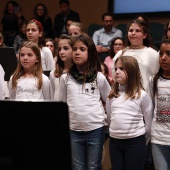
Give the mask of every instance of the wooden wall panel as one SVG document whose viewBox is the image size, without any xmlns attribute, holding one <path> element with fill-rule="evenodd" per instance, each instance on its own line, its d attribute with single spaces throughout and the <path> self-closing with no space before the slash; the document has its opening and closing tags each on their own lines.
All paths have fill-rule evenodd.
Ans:
<svg viewBox="0 0 170 170">
<path fill-rule="evenodd" d="M 85 28 L 87 29 L 89 25 L 94 23 L 98 24 L 102 24 L 102 22 L 101 17 L 103 13 L 107 11 L 108 7 L 108 0 L 70 0 L 70 5 L 71 9 L 75 10 L 75 11 L 79 12 L 81 20 Z M 26 19 L 28 20 L 32 17 L 33 11 L 34 6 L 38 3 L 40 2 L 45 4 L 47 7 L 50 15 L 53 21 L 56 14 L 60 11 L 59 6 L 58 4 L 59 0 L 15 0 L 21 5 L 23 12 L 23 13 Z M 169 17 L 168 16 L 165 18 L 149 18 L 149 21 L 154 21 L 158 22 L 165 23 L 169 21 Z M 0 19 L 1 21 L 3 11 L 6 3 L 9 2 L 6 0 L 0 0 Z M 114 24 L 115 26 L 120 23 L 128 23 L 129 21 L 129 19 L 123 19 L 119 20 L 115 20 Z"/>
<path fill-rule="evenodd" d="M 107 0 L 100 0 L 100 4 L 98 0 L 70 0 L 70 5 L 71 9 L 77 11 L 79 14 L 82 22 L 85 28 L 87 28 L 89 24 L 94 23 L 102 24 L 101 23 L 101 16 L 106 10 L 107 12 Z M 54 18 L 57 13 L 60 12 L 59 6 L 58 4 L 59 0 L 17 0 L 17 2 L 21 5 L 23 13 L 26 19 L 28 20 L 32 17 L 33 13 L 33 9 L 36 4 L 40 2 L 45 4 L 47 7 L 49 14 L 54 22 Z M 1 20 L 3 12 L 5 5 L 8 1 L 6 0 L 0 0 L 0 20 Z"/>
</svg>

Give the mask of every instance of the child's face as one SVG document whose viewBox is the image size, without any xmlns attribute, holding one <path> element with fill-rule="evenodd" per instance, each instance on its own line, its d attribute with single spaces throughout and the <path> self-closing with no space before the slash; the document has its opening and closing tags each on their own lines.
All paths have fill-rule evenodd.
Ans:
<svg viewBox="0 0 170 170">
<path fill-rule="evenodd" d="M 122 85 L 126 85 L 127 83 L 127 75 L 125 70 L 124 69 L 120 60 L 119 59 L 115 65 L 115 74 L 114 72 L 115 76 L 114 74 L 115 78 L 115 81 Z"/>
<path fill-rule="evenodd" d="M 160 65 L 163 70 L 164 70 L 164 74 L 168 75 L 169 78 L 170 74 L 170 44 L 162 44 L 160 48 L 159 56 L 160 54 L 159 61 Z"/>
<path fill-rule="evenodd" d="M 23 67 L 25 71 L 29 71 L 30 70 L 34 67 L 37 62 L 38 64 L 38 60 L 36 55 L 32 49 L 31 48 L 23 47 L 20 49 L 20 62 Z"/>
<path fill-rule="evenodd" d="M 68 29 L 69 35 L 71 36 L 75 36 L 81 34 L 80 28 L 75 26 L 70 26 Z"/>
<path fill-rule="evenodd" d="M 73 49 L 73 61 L 77 64 L 75 65 L 81 66 L 85 64 L 87 62 L 88 58 L 88 49 L 86 45 L 82 42 L 80 41 L 76 41 L 78 42 L 75 42 Z"/>
<path fill-rule="evenodd" d="M 39 38 L 42 36 L 42 32 L 39 31 L 38 27 L 35 23 L 31 23 L 29 24 L 28 24 L 26 29 L 26 33 L 28 40 L 34 42 L 38 44 Z"/>
<path fill-rule="evenodd" d="M 132 46 L 136 47 L 141 46 L 143 45 L 143 41 L 146 37 L 147 35 L 145 33 L 144 34 L 142 29 L 138 24 L 134 23 L 129 27 L 128 34 L 128 38 L 131 44 L 131 46 Z"/>
<path fill-rule="evenodd" d="M 53 54 L 54 52 L 54 46 L 53 42 L 49 41 L 48 42 L 47 40 L 46 45 L 52 52 Z"/>
<path fill-rule="evenodd" d="M 68 40 L 66 39 L 61 39 L 60 41 L 59 39 L 58 46 L 58 51 L 60 59 L 64 62 L 70 61 L 72 58 L 72 52 L 73 52 L 72 48 L 68 42 Z"/>
<path fill-rule="evenodd" d="M 26 34 L 26 24 L 24 24 L 21 26 L 21 30 L 23 34 Z"/>
</svg>

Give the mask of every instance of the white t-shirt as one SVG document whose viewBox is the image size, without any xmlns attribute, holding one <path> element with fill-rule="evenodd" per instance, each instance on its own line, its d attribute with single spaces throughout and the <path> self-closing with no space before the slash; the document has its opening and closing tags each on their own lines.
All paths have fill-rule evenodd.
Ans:
<svg viewBox="0 0 170 170">
<path fill-rule="evenodd" d="M 163 145 L 169 145 L 170 147 L 170 79 L 162 78 L 164 77 L 159 77 L 157 84 L 158 90 L 158 94 L 155 95 L 154 100 L 154 106 L 155 104 L 154 110 L 154 114 L 151 129 L 151 143 L 153 143 Z M 152 91 L 153 83 L 153 77 L 154 77 L 153 75 L 150 79 L 150 88 Z M 151 97 L 152 95 L 153 94 L 151 90 Z"/>
<path fill-rule="evenodd" d="M 63 74 L 60 79 L 59 100 L 65 102 L 67 102 L 69 109 L 69 114 L 70 128 L 71 130 L 80 131 L 89 131 L 94 130 L 101 127 L 105 125 L 105 112 L 101 99 L 105 102 L 108 95 L 111 89 L 111 88 L 105 76 L 100 72 L 98 72 L 97 76 L 97 80 L 94 81 L 90 83 L 85 83 L 84 86 L 83 86 L 76 81 L 72 76 L 67 74 Z"/>
<path fill-rule="evenodd" d="M 41 53 L 42 65 L 42 67 L 44 71 L 47 70 L 53 70 L 55 68 L 54 61 L 51 50 L 47 47 L 43 47 L 40 49 Z"/>
<path fill-rule="evenodd" d="M 37 84 L 37 78 L 33 77 L 33 78 L 26 77 L 26 78 L 21 77 L 18 81 L 17 83 L 17 87 L 14 89 L 12 89 L 12 78 L 13 76 L 10 77 L 9 85 L 10 99 L 38 99 L 45 100 L 43 99 L 50 100 L 51 98 L 51 90 L 50 81 L 48 77 L 46 75 L 42 74 L 43 81 L 42 88 L 39 90 L 38 91 Z"/>
<path fill-rule="evenodd" d="M 135 99 L 125 99 L 125 86 L 120 86 L 120 96 L 117 98 L 113 97 L 112 99 L 107 98 L 106 105 L 106 110 L 108 117 L 108 123 L 110 126 L 109 128 L 110 136 L 114 138 L 121 139 L 127 139 L 137 137 L 146 133 L 146 142 L 148 143 L 150 139 L 150 131 L 151 127 L 152 117 L 153 106 L 151 98 L 148 93 L 147 93 L 143 90 L 141 91 L 141 95 L 139 98 Z"/>
<path fill-rule="evenodd" d="M 6 85 L 4 79 L 5 74 L 4 70 L 1 65 L 0 63 L 0 100 L 1 100 L 5 99 Z"/>
<path fill-rule="evenodd" d="M 54 71 L 56 70 L 52 70 L 50 73 L 50 77 L 49 75 L 51 87 L 52 91 L 51 90 L 52 94 L 53 95 L 51 95 L 54 100 L 58 101 L 59 99 L 59 86 L 60 78 L 58 78 L 54 76 Z"/>
</svg>

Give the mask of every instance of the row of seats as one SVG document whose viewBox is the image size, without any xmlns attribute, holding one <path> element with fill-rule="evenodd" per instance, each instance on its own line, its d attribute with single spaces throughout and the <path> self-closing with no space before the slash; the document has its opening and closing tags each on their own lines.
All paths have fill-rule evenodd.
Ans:
<svg viewBox="0 0 170 170">
<path fill-rule="evenodd" d="M 155 47 L 159 48 L 164 32 L 165 25 L 161 23 L 157 22 L 150 22 L 149 25 L 150 34 L 151 34 L 154 46 L 157 46 Z M 87 28 L 89 29 L 87 31 L 88 35 L 92 37 L 94 32 L 95 31 L 103 27 L 102 25 L 96 24 L 92 24 Z M 121 30 L 123 34 L 123 38 L 126 39 L 127 32 L 126 27 L 127 29 L 127 24 L 123 23 L 116 25 L 116 29 L 117 28 Z"/>
</svg>

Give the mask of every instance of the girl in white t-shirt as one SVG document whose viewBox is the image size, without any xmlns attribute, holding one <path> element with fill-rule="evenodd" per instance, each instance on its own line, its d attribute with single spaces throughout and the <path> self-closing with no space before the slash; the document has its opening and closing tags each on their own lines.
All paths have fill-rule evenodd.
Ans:
<svg viewBox="0 0 170 170">
<path fill-rule="evenodd" d="M 34 42 L 39 46 L 41 54 L 42 65 L 43 71 L 47 70 L 51 70 L 54 69 L 54 65 L 53 56 L 50 49 L 47 47 L 46 47 L 44 34 L 44 30 L 42 24 L 38 21 L 34 19 L 30 20 L 27 24 L 26 29 L 26 35 L 28 40 Z"/>
<path fill-rule="evenodd" d="M 151 40 L 148 28 L 146 23 L 140 20 L 135 19 L 135 20 L 130 21 L 130 22 L 127 27 L 128 32 L 127 33 L 127 46 L 121 50 L 118 51 L 115 55 L 113 59 L 113 75 L 114 73 L 114 63 L 117 58 L 123 55 L 124 56 L 132 56 L 136 58 L 138 62 L 141 74 L 141 78 L 142 84 L 145 90 L 148 92 L 148 84 L 150 76 L 154 75 L 158 71 L 159 67 L 159 59 L 157 51 L 151 47 Z"/>
<path fill-rule="evenodd" d="M 62 74 L 60 79 L 59 96 L 59 101 L 67 102 L 69 109 L 70 134 L 71 138 L 72 160 L 72 168 L 77 170 L 102 169 L 102 155 L 105 131 L 105 111 L 102 102 L 106 102 L 106 99 L 111 89 L 111 88 L 105 76 L 101 72 L 101 67 L 100 62 L 95 45 L 91 37 L 85 34 L 81 34 L 74 37 L 73 54 L 73 64 L 69 70 L 68 74 Z"/>
<path fill-rule="evenodd" d="M 152 105 L 152 101 L 148 93 L 143 90 L 144 89 L 141 83 L 141 76 L 139 66 L 137 61 L 134 57 L 128 56 L 122 56 L 117 58 L 115 62 L 115 70 L 114 74 L 115 84 L 114 84 L 106 102 L 106 110 L 108 117 L 109 130 L 110 140 L 109 148 L 110 152 L 110 158 L 112 166 L 117 170 L 143 170 L 145 155 L 146 144 L 150 141 L 150 130 L 152 118 L 152 111 L 153 107 Z"/>
<path fill-rule="evenodd" d="M 161 44 L 159 54 L 159 59 L 160 67 L 158 72 L 154 76 L 150 77 L 150 86 L 151 96 L 153 97 L 154 105 L 154 113 L 153 120 L 151 128 L 151 142 L 153 159 L 155 167 L 155 170 L 170 170 L 170 40 L 165 38 Z"/>
<path fill-rule="evenodd" d="M 59 96 L 59 86 L 60 78 L 62 74 L 67 72 L 72 63 L 73 42 L 73 38 L 72 37 L 65 34 L 63 34 L 59 37 L 58 46 L 58 57 L 57 61 L 55 65 L 55 69 L 53 69 L 50 73 L 50 81 L 52 89 L 52 96 L 54 100 L 58 100 Z"/>
<path fill-rule="evenodd" d="M 26 41 L 21 47 L 19 52 L 19 56 L 17 68 L 13 74 L 10 78 L 9 85 L 10 99 L 28 99 L 26 100 L 32 99 L 40 99 L 42 100 L 47 99 L 47 100 L 51 99 L 50 94 L 50 82 L 49 78 L 45 75 L 44 75 L 42 70 L 41 55 L 40 50 L 36 43 L 30 41 Z"/>
</svg>

